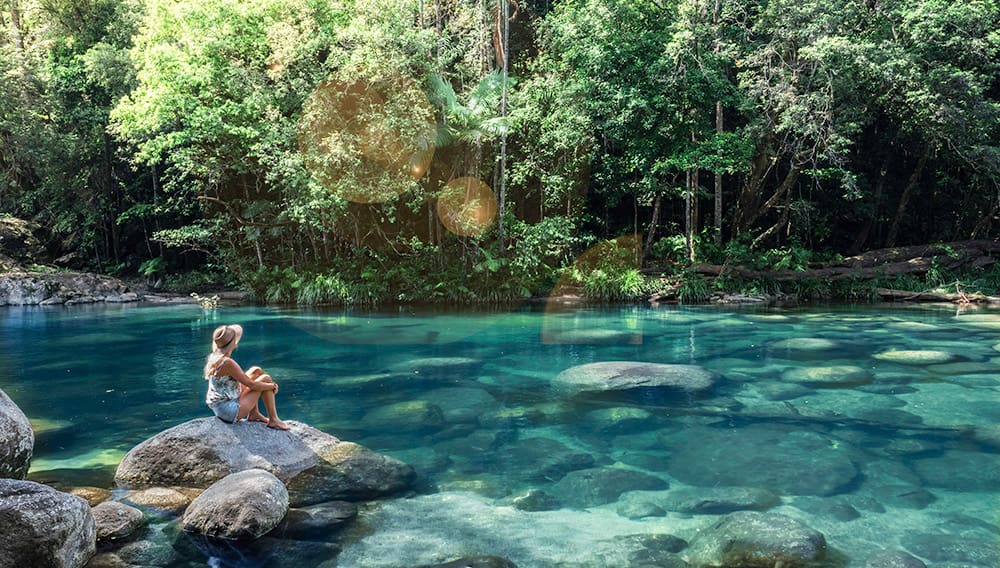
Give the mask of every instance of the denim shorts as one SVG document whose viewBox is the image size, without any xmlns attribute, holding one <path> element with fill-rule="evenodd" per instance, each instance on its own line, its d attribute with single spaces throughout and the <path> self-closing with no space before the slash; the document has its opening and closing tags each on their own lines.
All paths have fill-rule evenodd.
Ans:
<svg viewBox="0 0 1000 568">
<path fill-rule="evenodd" d="M 214 414 L 225 422 L 235 423 L 239 408 L 239 404 L 238 400 L 227 400 L 211 406 L 210 407 Z"/>
</svg>

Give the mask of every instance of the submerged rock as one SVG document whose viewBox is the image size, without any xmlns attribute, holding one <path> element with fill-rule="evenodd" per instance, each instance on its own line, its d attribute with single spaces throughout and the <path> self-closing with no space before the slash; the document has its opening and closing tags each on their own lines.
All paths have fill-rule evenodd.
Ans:
<svg viewBox="0 0 1000 568">
<path fill-rule="evenodd" d="M 595 462 L 594 457 L 587 453 L 578 451 L 550 438 L 540 437 L 532 437 L 514 441 L 487 455 L 491 467 L 500 468 L 527 481 L 541 482 L 558 480 L 569 472 L 591 467 Z"/>
<path fill-rule="evenodd" d="M 183 513 L 195 495 L 191 495 L 193 490 L 180 488 L 154 487 L 146 489 L 130 491 L 123 500 L 139 507 L 153 510 L 168 515 L 178 515 Z"/>
<path fill-rule="evenodd" d="M 34 434 L 29 421 L 20 408 L 0 389 L 0 478 L 8 478 L 23 479 L 27 474 L 32 456 L 34 444 Z"/>
<path fill-rule="evenodd" d="M 724 514 L 742 510 L 764 510 L 777 505 L 780 501 L 779 496 L 766 489 L 751 487 L 713 487 L 709 488 L 681 489 L 671 491 L 663 504 L 668 510 L 696 514 Z"/>
<path fill-rule="evenodd" d="M 552 487 L 552 491 L 566 506 L 583 508 L 597 506 L 613 502 L 624 492 L 638 490 L 661 490 L 669 488 L 669 484 L 662 479 L 636 470 L 617 467 L 601 467 L 569 472 Z"/>
<path fill-rule="evenodd" d="M 783 494 L 804 495 L 831 495 L 839 493 L 857 477 L 858 469 L 850 457 L 851 449 L 847 444 L 813 433 L 790 427 L 755 425 L 737 429 L 704 427 L 686 429 L 672 436 L 664 436 L 664 443 L 674 449 L 668 468 L 669 474 L 688 484 L 707 487 L 718 486 L 750 486 L 764 488 Z"/>
<path fill-rule="evenodd" d="M 782 373 L 782 380 L 794 383 L 800 383 L 815 386 L 845 386 L 865 384 L 871 382 L 872 376 L 870 372 L 860 367 L 849 365 L 835 365 L 832 366 L 806 367 L 789 369 Z"/>
<path fill-rule="evenodd" d="M 692 365 L 680 365 L 622 361 L 610 361 L 586 364 L 570 368 L 560 373 L 552 380 L 555 386 L 576 392 L 603 392 L 626 391 L 634 389 L 658 389 L 686 392 L 696 392 L 708 390 L 715 385 L 717 378 L 713 372 L 703 367 Z"/>
<path fill-rule="evenodd" d="M 511 499 L 511 503 L 515 508 L 525 511 L 540 511 L 555 510 L 560 508 L 561 504 L 558 499 L 538 489 L 530 489 L 524 493 L 516 496 Z"/>
<path fill-rule="evenodd" d="M 517 568 L 516 564 L 505 558 L 494 556 L 477 556 L 473 557 L 465 557 L 440 564 L 432 565 L 424 565 L 419 568 Z"/>
<path fill-rule="evenodd" d="M 96 537 L 98 542 L 103 544 L 126 540 L 147 523 L 141 511 L 135 508 L 119 502 L 109 501 L 98 505 L 92 509 L 96 525 Z"/>
<path fill-rule="evenodd" d="M 277 526 L 285 516 L 289 506 L 288 492 L 280 480 L 269 472 L 257 468 L 229 475 L 213 484 L 189 505 L 181 521 L 183 530 L 209 537 L 230 540 L 250 540 L 259 538 Z"/>
<path fill-rule="evenodd" d="M 879 486 L 873 489 L 873 493 L 880 503 L 897 508 L 923 509 L 933 502 L 937 499 L 932 493 L 920 487 L 912 485 L 892 484 Z"/>
<path fill-rule="evenodd" d="M 824 559 L 826 551 L 826 542 L 823 534 L 785 515 L 744 511 L 730 514 L 709 527 L 701 530 L 691 543 L 687 553 L 688 561 L 697 566 L 724 566 L 732 568 L 770 568 L 776 566 L 807 566 Z"/>
<path fill-rule="evenodd" d="M 382 429 L 394 432 L 404 431 L 405 432 L 434 430 L 442 428 L 445 424 L 444 414 L 441 408 L 435 404 L 421 400 L 411 400 L 377 407 L 365 415 L 360 424 L 361 428 L 365 428 L 375 430 Z"/>
<path fill-rule="evenodd" d="M 295 507 L 336 499 L 361 500 L 383 497 L 406 488 L 414 481 L 415 473 L 407 464 L 350 442 L 345 442 L 300 422 L 287 421 L 292 430 L 278 431 L 256 422 L 229 424 L 212 417 L 192 420 L 161 432 L 130 450 L 120 463 L 115 475 L 116 484 L 125 488 L 160 486 L 206 487 L 232 473 L 258 468 L 272 473 L 288 486 L 291 502 Z"/>
<path fill-rule="evenodd" d="M 482 360 L 465 357 L 429 357 L 408 360 L 391 366 L 388 370 L 392 373 L 413 376 L 414 379 L 423 379 L 427 380 L 458 377 L 466 378 L 478 372 L 484 364 Z"/>
<path fill-rule="evenodd" d="M 331 534 L 356 517 L 358 513 L 358 506 L 354 503 L 343 501 L 331 501 L 308 507 L 289 509 L 281 523 L 269 535 L 273 537 L 296 540 L 312 540 L 321 541 L 329 538 Z"/>
<path fill-rule="evenodd" d="M 864 568 L 926 568 L 926 566 L 922 561 L 911 555 L 903 551 L 895 550 L 882 550 L 871 554 L 865 561 Z"/>
<path fill-rule="evenodd" d="M 955 360 L 957 356 L 949 352 L 934 350 L 889 350 L 873 355 L 875 359 L 911 365 L 928 365 L 946 363 Z"/>
<path fill-rule="evenodd" d="M 42 568 L 76 568 L 84 566 L 96 552 L 96 533 L 94 516 L 89 505 L 83 498 L 67 494 L 35 482 L 0 478 L 0 562 L 4 566 Z"/>
<path fill-rule="evenodd" d="M 995 538 L 987 539 L 981 539 L 941 533 L 923 534 L 916 533 L 903 536 L 902 543 L 905 548 L 913 553 L 931 561 L 932 566 L 940 566 L 947 562 L 964 563 L 975 566 L 994 567 L 1000 565 L 1000 551 L 998 551 Z"/>
<path fill-rule="evenodd" d="M 111 497 L 112 492 L 110 490 L 96 487 L 86 486 L 82 486 L 80 487 L 74 487 L 68 490 L 68 493 L 84 498 L 88 503 L 92 507 L 109 500 Z"/>
<path fill-rule="evenodd" d="M 1000 455 L 958 450 L 952 450 L 935 457 L 916 460 L 913 466 L 917 473 L 928 485 L 965 492 L 976 491 L 1000 491 Z"/>
<path fill-rule="evenodd" d="M 791 338 L 778 341 L 770 345 L 771 349 L 778 350 L 791 351 L 790 355 L 794 356 L 794 352 L 800 352 L 804 354 L 825 351 L 835 349 L 840 347 L 839 343 L 831 339 L 810 337 L 804 337 L 800 338 Z"/>
</svg>

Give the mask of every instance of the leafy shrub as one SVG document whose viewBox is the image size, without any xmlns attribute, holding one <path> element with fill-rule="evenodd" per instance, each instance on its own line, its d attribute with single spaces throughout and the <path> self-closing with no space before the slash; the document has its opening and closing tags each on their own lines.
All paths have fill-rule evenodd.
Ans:
<svg viewBox="0 0 1000 568">
<path fill-rule="evenodd" d="M 598 267 L 583 278 L 583 291 L 588 298 L 609 301 L 627 301 L 639 299 L 647 296 L 654 289 L 651 280 L 635 269 L 607 271 Z"/>
<path fill-rule="evenodd" d="M 708 284 L 700 274 L 688 273 L 684 276 L 677 293 L 679 301 L 686 304 L 702 302 L 711 297 L 712 292 Z"/>
</svg>

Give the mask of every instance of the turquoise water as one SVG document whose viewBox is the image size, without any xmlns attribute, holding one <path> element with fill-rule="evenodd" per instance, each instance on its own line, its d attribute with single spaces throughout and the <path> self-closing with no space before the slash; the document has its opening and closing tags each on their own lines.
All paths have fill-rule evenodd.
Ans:
<svg viewBox="0 0 1000 568">
<path fill-rule="evenodd" d="M 997 505 L 1000 501 L 1000 312 L 958 311 L 951 307 L 751 308 L 674 307 L 550 308 L 539 306 L 493 312 L 312 310 L 229 307 L 207 312 L 193 305 L 125 307 L 0 308 L 0 386 L 36 425 L 35 456 L 29 478 L 64 488 L 83 485 L 110 488 L 117 461 L 135 444 L 180 422 L 207 415 L 200 372 L 213 328 L 224 323 L 240 323 L 246 330 L 236 357 L 245 367 L 259 363 L 281 383 L 280 414 L 404 460 L 418 469 L 419 483 L 411 495 L 366 506 L 353 526 L 328 537 L 330 546 L 272 542 L 271 549 L 292 551 L 245 561 L 244 566 L 417 566 L 475 554 L 504 555 L 522 568 L 556 566 L 630 566 L 654 554 L 651 535 L 671 534 L 690 541 L 732 503 L 751 496 L 752 506 L 791 516 L 824 533 L 836 563 L 861 566 L 870 553 L 884 549 L 905 550 L 931 565 L 1000 566 Z M 552 380 L 567 369 L 604 360 L 701 365 L 719 377 L 712 389 L 693 393 L 581 394 L 557 387 Z M 169 566 L 220 565 L 185 542 L 168 521 L 153 520 L 145 564 Z"/>
</svg>

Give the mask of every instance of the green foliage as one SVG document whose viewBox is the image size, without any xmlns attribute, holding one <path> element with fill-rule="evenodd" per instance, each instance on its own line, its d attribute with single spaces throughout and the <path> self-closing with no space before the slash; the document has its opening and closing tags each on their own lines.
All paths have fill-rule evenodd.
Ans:
<svg viewBox="0 0 1000 568">
<path fill-rule="evenodd" d="M 650 279 L 635 269 L 628 269 L 613 271 L 607 271 L 601 268 L 597 268 L 587 274 L 583 278 L 583 292 L 588 299 L 608 301 L 631 301 L 645 299 L 653 291 L 653 285 Z"/>
<path fill-rule="evenodd" d="M 879 2 L 576 0 L 522 6 L 512 27 L 511 62 L 516 81 L 499 75 L 492 7 L 466 2 L 397 4 L 386 0 L 97 0 L 89 2 L 0 2 L 0 210 L 37 221 L 51 230 L 50 244 L 81 253 L 93 270 L 171 278 L 194 262 L 249 286 L 260 298 L 286 302 L 499 301 L 545 292 L 563 271 L 596 298 L 634 298 L 647 292 L 635 248 L 601 240 L 650 227 L 654 203 L 660 212 L 652 259 L 687 265 L 683 196 L 693 193 L 691 235 L 699 261 L 798 271 L 849 248 L 879 246 L 900 212 L 899 233 L 914 241 L 993 237 L 1000 170 L 1000 106 L 995 85 L 1000 67 L 1000 8 L 994 0 Z M 471 196 L 447 184 L 462 176 L 480 179 L 503 205 L 502 228 L 469 219 L 458 237 L 441 226 L 443 200 L 473 210 L 491 196 Z M 709 205 L 711 173 L 722 174 L 724 244 L 699 228 L 716 221 Z M 921 280 L 895 284 L 931 288 L 979 278 L 949 272 L 941 258 Z M 788 292 L 811 298 L 869 294 L 864 290 L 804 281 Z M 722 279 L 714 286 L 776 291 L 776 283 Z M 686 274 L 688 299 L 701 296 L 701 282 Z M 498 104 L 506 86 L 508 115 L 501 116 Z M 500 141 L 506 141 L 506 167 L 499 168 Z M 593 242 L 595 250 L 566 269 Z"/>
<path fill-rule="evenodd" d="M 686 304 L 698 303 L 707 300 L 712 294 L 711 288 L 701 275 L 693 274 L 685 274 L 677 293 L 680 302 Z"/>
<path fill-rule="evenodd" d="M 142 263 L 141 263 L 138 270 L 139 274 L 150 278 L 162 272 L 166 269 L 167 262 L 161 257 L 155 257 Z"/>
</svg>

